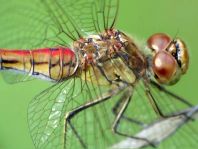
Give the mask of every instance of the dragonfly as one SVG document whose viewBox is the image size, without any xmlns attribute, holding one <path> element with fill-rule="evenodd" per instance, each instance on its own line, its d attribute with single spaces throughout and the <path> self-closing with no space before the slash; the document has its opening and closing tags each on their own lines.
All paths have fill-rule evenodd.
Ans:
<svg viewBox="0 0 198 149">
<path fill-rule="evenodd" d="M 177 83 L 183 75 L 187 72 L 189 64 L 189 58 L 188 49 L 184 41 L 177 37 L 171 37 L 164 33 L 156 33 L 150 36 L 146 42 L 147 46 L 143 48 L 136 43 L 135 39 L 122 31 L 115 28 L 115 25 L 118 15 L 120 0 L 36 0 L 30 5 L 24 3 L 16 2 L 5 3 L 6 6 L 0 11 L 11 10 L 17 12 L 8 16 L 15 20 L 16 28 L 13 28 L 12 23 L 0 27 L 1 30 L 9 29 L 10 32 L 3 37 L 9 36 L 11 38 L 5 42 L 2 40 L 0 52 L 0 66 L 1 74 L 8 83 L 19 83 L 33 80 L 36 78 L 51 81 L 53 85 L 40 93 L 31 100 L 28 107 L 28 121 L 29 129 L 35 148 L 41 149 L 46 148 L 66 149 L 77 148 L 108 148 L 121 141 L 126 138 L 134 139 L 138 141 L 142 141 L 149 147 L 155 147 L 165 139 L 158 141 L 150 141 L 148 136 L 143 137 L 135 135 L 142 131 L 147 131 L 149 126 L 155 123 L 161 126 L 163 121 L 168 120 L 177 116 L 183 116 L 190 122 L 182 121 L 186 128 L 180 130 L 180 140 L 184 139 L 183 144 L 174 142 L 168 143 L 169 147 L 177 145 L 190 147 L 196 147 L 197 130 L 190 125 L 194 118 L 188 115 L 184 110 L 195 107 L 188 100 L 177 95 L 167 90 L 165 86 L 173 85 Z M 9 49 L 5 47 L 8 44 L 13 46 Z M 3 18 L 2 15 L 2 21 L 10 18 Z M 150 135 L 155 136 L 155 131 Z M 170 134 L 163 134 L 170 137 Z M 175 128 L 179 128 L 178 124 Z"/>
</svg>

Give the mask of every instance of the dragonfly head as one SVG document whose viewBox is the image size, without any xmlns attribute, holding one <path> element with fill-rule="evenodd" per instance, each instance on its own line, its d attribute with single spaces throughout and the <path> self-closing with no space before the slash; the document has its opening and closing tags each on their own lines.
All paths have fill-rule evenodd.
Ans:
<svg viewBox="0 0 198 149">
<path fill-rule="evenodd" d="M 189 62 L 189 57 L 188 50 L 185 43 L 180 39 L 178 38 L 172 39 L 167 35 L 163 33 L 156 33 L 149 37 L 148 41 L 147 39 L 147 44 L 148 48 L 152 50 L 153 55 L 152 60 L 152 69 L 156 79 L 159 83 L 167 84 L 168 85 L 172 85 L 179 81 L 180 77 L 184 74 L 185 74 L 188 68 Z"/>
</svg>

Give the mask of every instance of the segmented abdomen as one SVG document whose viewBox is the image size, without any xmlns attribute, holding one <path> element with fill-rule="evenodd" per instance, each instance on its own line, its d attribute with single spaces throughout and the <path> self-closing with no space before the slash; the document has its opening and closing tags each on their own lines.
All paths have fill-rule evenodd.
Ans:
<svg viewBox="0 0 198 149">
<path fill-rule="evenodd" d="M 75 53 L 71 50 L 72 49 L 59 47 L 60 48 L 48 48 L 32 50 L 6 50 L 0 49 L 0 69 L 12 69 L 29 73 L 32 75 L 40 75 L 44 76 L 53 80 L 59 80 L 72 75 L 75 71 L 77 63 Z"/>
</svg>

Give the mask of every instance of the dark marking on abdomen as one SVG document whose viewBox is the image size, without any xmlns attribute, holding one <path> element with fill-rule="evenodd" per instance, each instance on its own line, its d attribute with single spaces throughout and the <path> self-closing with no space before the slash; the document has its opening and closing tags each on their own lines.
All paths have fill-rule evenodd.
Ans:
<svg viewBox="0 0 198 149">
<path fill-rule="evenodd" d="M 4 63 L 11 63 L 9 64 L 19 63 L 19 61 L 15 60 L 13 60 L 1 59 L 1 66 L 3 62 Z"/>
</svg>

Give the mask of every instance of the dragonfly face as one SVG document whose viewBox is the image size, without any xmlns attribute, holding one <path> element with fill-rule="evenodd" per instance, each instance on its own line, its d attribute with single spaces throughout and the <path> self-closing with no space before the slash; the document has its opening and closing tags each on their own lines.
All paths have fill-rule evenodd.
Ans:
<svg viewBox="0 0 198 149">
<path fill-rule="evenodd" d="M 188 68 L 189 62 L 189 57 L 187 48 L 185 44 L 180 38 L 172 39 L 167 35 L 162 33 L 152 35 L 147 42 L 148 46 L 153 52 L 152 68 L 155 75 L 155 77 L 160 83 L 167 84 L 171 85 L 176 83 L 180 78 L 183 74 L 185 74 Z"/>
</svg>

